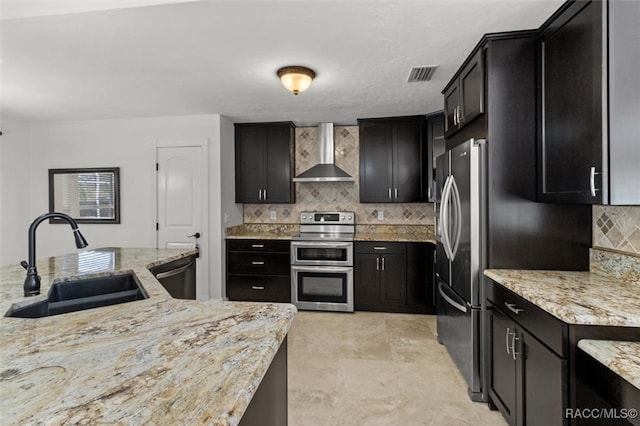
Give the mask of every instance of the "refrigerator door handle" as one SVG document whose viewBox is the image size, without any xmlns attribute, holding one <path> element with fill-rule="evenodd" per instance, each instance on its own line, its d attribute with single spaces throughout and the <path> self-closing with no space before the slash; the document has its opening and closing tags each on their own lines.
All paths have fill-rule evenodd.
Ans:
<svg viewBox="0 0 640 426">
<path fill-rule="evenodd" d="M 442 282 L 438 282 L 438 290 L 443 299 L 452 306 L 458 310 L 464 313 L 468 312 L 467 306 L 459 303 L 455 301 L 450 297 L 443 291 L 443 286 Z"/>
<path fill-rule="evenodd" d="M 440 211 L 440 229 L 442 242 L 445 253 L 448 259 L 451 260 L 452 256 L 450 243 L 449 228 L 449 209 L 450 205 L 449 201 L 451 185 L 452 176 L 448 176 L 444 184 L 441 202 Z"/>
<path fill-rule="evenodd" d="M 461 236 L 462 224 L 462 220 L 461 203 L 460 194 L 454 177 L 452 175 L 451 184 L 451 193 L 452 193 L 454 202 L 453 203 L 455 210 L 455 237 L 453 245 L 450 249 L 451 253 L 451 260 L 454 260 L 455 256 L 457 252 Z"/>
</svg>

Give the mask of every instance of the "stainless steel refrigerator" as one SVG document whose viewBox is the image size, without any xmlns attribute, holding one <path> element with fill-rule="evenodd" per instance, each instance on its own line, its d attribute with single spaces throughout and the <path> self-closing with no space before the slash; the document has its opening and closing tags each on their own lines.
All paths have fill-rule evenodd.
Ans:
<svg viewBox="0 0 640 426">
<path fill-rule="evenodd" d="M 436 253 L 437 301 L 438 316 L 437 320 L 438 340 L 445 345 L 468 384 L 470 399 L 478 401 L 483 400 L 482 392 L 481 357 L 482 352 L 481 333 L 481 313 L 482 309 L 481 292 L 482 272 L 486 264 L 485 248 L 486 218 L 486 141 L 471 139 L 438 157 L 436 171 L 440 200 L 435 206 L 435 226 L 437 245 Z"/>
</svg>

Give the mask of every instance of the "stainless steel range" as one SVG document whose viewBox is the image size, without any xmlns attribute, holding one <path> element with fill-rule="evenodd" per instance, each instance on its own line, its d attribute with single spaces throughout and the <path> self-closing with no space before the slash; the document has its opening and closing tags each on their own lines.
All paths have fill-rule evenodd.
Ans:
<svg viewBox="0 0 640 426">
<path fill-rule="evenodd" d="M 354 312 L 353 257 L 353 243 L 355 228 L 355 212 L 302 212 L 300 216 L 300 235 L 292 238 L 291 251 L 292 303 L 302 310 L 310 310 Z"/>
</svg>

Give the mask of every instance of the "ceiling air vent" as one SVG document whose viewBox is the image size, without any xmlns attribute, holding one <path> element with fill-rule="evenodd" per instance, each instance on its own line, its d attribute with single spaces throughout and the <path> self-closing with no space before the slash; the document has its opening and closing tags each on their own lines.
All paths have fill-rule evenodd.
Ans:
<svg viewBox="0 0 640 426">
<path fill-rule="evenodd" d="M 409 76 L 407 82 L 420 82 L 429 81 L 437 68 L 437 64 L 436 66 L 427 66 L 415 67 L 411 68 Z"/>
</svg>

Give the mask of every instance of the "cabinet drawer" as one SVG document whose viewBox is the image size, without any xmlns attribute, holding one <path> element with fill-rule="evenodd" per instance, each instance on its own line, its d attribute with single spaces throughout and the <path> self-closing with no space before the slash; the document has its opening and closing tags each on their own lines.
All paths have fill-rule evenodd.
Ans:
<svg viewBox="0 0 640 426">
<path fill-rule="evenodd" d="M 547 312 L 495 282 L 488 279 L 487 292 L 487 298 L 498 308 L 518 324 L 527 330 L 563 358 L 567 356 L 567 349 L 564 343 L 568 335 L 568 330 L 567 325 Z"/>
<path fill-rule="evenodd" d="M 261 240 L 239 239 L 227 239 L 227 250 L 230 251 L 264 252 L 284 252 L 288 254 L 290 249 L 290 240 Z"/>
<path fill-rule="evenodd" d="M 406 254 L 406 243 L 375 242 L 355 242 L 354 245 L 354 251 L 359 253 L 382 254 Z"/>
<path fill-rule="evenodd" d="M 227 297 L 233 301 L 279 302 L 284 303 L 291 303 L 291 277 L 246 276 L 248 275 L 227 275 Z"/>
<path fill-rule="evenodd" d="M 288 253 L 264 253 L 258 252 L 254 253 L 246 252 L 229 252 L 227 261 L 228 263 L 228 273 L 233 274 L 250 274 L 273 275 L 290 275 L 290 259 Z"/>
</svg>

